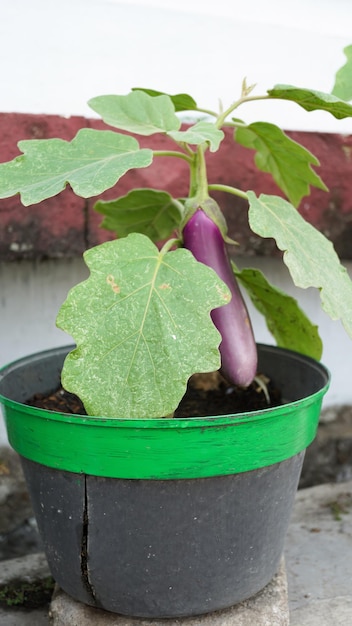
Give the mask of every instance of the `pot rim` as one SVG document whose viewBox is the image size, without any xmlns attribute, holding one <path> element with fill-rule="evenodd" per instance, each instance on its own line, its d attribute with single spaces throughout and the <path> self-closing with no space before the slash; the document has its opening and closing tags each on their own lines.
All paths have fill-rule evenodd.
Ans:
<svg viewBox="0 0 352 626">
<path fill-rule="evenodd" d="M 232 414 L 207 416 L 187 418 L 168 418 L 164 417 L 152 418 L 131 418 L 96 416 L 77 414 L 73 414 L 29 406 L 2 395 L 0 390 L 0 403 L 14 408 L 25 407 L 29 410 L 34 409 L 37 414 L 47 419 L 71 423 L 92 424 L 100 423 L 107 427 L 129 427 L 134 424 L 141 428 L 177 428 L 186 426 L 198 428 L 203 425 L 222 425 L 231 424 L 235 419 L 237 423 L 264 419 L 279 407 L 274 407 Z M 315 369 L 325 377 L 325 384 L 316 391 L 299 399 L 290 401 L 280 406 L 285 406 L 287 411 L 293 411 L 305 401 L 319 397 L 329 390 L 331 374 L 326 366 L 312 358 L 285 348 L 257 343 L 258 348 L 267 352 L 282 353 L 290 355 L 296 363 L 302 362 L 309 363 L 311 368 Z M 30 365 L 44 357 L 55 353 L 73 349 L 74 345 L 67 345 L 40 351 L 15 360 L 5 365 L 0 368 L 0 385 L 3 378 L 22 365 Z"/>
<path fill-rule="evenodd" d="M 72 415 L 36 408 L 5 397 L 0 392 L 0 400 L 5 408 L 5 419 L 10 443 L 18 453 L 25 457 L 48 466 L 73 472 L 120 478 L 150 478 L 154 479 L 189 478 L 238 473 L 264 467 L 287 459 L 304 450 L 314 439 L 319 419 L 322 400 L 329 386 L 330 375 L 326 367 L 313 359 L 286 349 L 258 344 L 258 349 L 274 356 L 279 354 L 298 365 L 307 364 L 320 378 L 320 383 L 315 383 L 316 390 L 307 396 L 276 407 L 233 415 L 186 418 L 162 418 L 140 419 L 112 418 Z M 20 367 L 30 365 L 44 357 L 59 355 L 73 347 L 64 347 L 48 350 L 18 360 L 0 369 L 0 390 L 2 380 Z"/>
</svg>

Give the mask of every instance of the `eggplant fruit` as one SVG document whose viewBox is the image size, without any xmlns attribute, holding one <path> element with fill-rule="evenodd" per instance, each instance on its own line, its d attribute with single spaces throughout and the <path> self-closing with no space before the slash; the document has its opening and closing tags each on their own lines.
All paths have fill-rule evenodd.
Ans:
<svg viewBox="0 0 352 626">
<path fill-rule="evenodd" d="M 233 272 L 223 237 L 217 225 L 202 209 L 197 209 L 185 225 L 183 231 L 183 246 L 190 250 L 198 261 L 212 268 L 230 289 L 232 297 L 229 303 L 210 312 L 212 319 L 222 338 L 219 350 L 221 355 L 221 372 L 230 383 L 244 387 L 250 385 L 256 375 L 257 365 L 257 350 L 251 323 L 246 305 Z"/>
</svg>

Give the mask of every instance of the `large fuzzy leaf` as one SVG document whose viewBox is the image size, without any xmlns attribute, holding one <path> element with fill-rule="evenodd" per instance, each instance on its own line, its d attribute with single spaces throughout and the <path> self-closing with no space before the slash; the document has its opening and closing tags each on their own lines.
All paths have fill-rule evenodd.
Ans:
<svg viewBox="0 0 352 626">
<path fill-rule="evenodd" d="M 309 185 L 312 185 L 321 189 L 327 190 L 326 186 L 318 175 L 312 170 L 311 165 L 320 165 L 315 156 L 302 146 L 288 137 L 280 128 L 272 124 L 263 122 L 257 122 L 245 127 L 239 127 L 236 132 L 236 141 L 246 147 L 256 150 L 255 161 L 258 168 L 272 175 L 276 183 L 284 192 L 288 198 L 297 207 L 302 198 L 310 193 Z"/>
<path fill-rule="evenodd" d="M 28 140 L 20 141 L 18 145 L 24 154 L 7 163 L 0 164 L 0 199 L 20 193 L 22 202 L 26 206 L 43 200 L 60 193 L 69 183 L 76 194 L 85 198 L 95 196 L 112 187 L 129 169 L 147 167 L 152 162 L 153 154 L 150 149 L 140 149 L 137 139 L 111 131 L 101 131 L 90 129 L 81 129 L 70 143 L 61 139 Z"/>
<path fill-rule="evenodd" d="M 279 249 L 285 252 L 283 258 L 297 287 L 315 287 L 319 289 L 323 308 L 332 319 L 341 319 L 348 334 L 352 337 L 352 282 L 349 277 L 346 268 L 342 266 L 331 242 L 321 233 L 305 220 L 291 204 L 281 197 L 262 195 L 258 199 L 254 192 L 248 191 L 249 206 L 249 221 L 252 230 L 262 237 L 274 238 Z"/>
<path fill-rule="evenodd" d="M 304 89 L 289 85 L 277 85 L 272 89 L 268 91 L 268 95 L 273 98 L 288 100 L 295 102 L 307 111 L 322 110 L 329 112 L 337 119 L 342 119 L 348 117 L 352 117 L 352 105 L 338 98 L 334 95 L 308 89 Z"/>
<path fill-rule="evenodd" d="M 185 131 L 176 131 L 168 132 L 168 135 L 177 142 L 184 142 L 188 144 L 200 145 L 204 142 L 209 143 L 210 151 L 214 152 L 218 150 L 220 144 L 224 137 L 224 133 L 217 128 L 215 124 L 208 122 L 201 121 L 196 123 Z"/>
<path fill-rule="evenodd" d="M 170 252 L 160 252 L 148 238 L 139 234 L 132 234 L 125 238 L 103 244 L 86 252 L 85 260 L 90 270 L 90 278 L 72 289 L 60 310 L 57 320 L 58 326 L 73 336 L 78 347 L 66 357 L 62 375 L 63 385 L 82 399 L 88 414 L 128 418 L 159 417 L 169 414 L 175 409 L 186 390 L 187 381 L 192 373 L 217 370 L 220 365 L 218 346 L 221 338 L 211 320 L 210 311 L 229 302 L 230 292 L 213 270 L 197 262 L 188 250 L 180 249 Z"/>
<path fill-rule="evenodd" d="M 335 82 L 332 92 L 333 95 L 343 100 L 348 101 L 352 100 L 352 45 L 346 46 L 344 50 L 347 60 L 345 65 L 336 73 Z"/>
<path fill-rule="evenodd" d="M 318 332 L 317 326 L 313 324 L 299 306 L 297 300 L 271 284 L 260 270 L 251 268 L 245 268 L 240 270 L 233 264 L 234 273 L 241 284 L 246 290 L 252 302 L 256 308 L 265 318 L 268 329 L 275 339 L 278 346 L 296 351 L 319 360 L 322 354 L 322 342 Z"/>
<path fill-rule="evenodd" d="M 123 237 L 133 232 L 137 232 L 145 234 L 153 241 L 157 242 L 165 239 L 170 236 L 175 229 L 179 226 L 182 218 L 180 203 L 173 199 L 171 195 L 166 192 L 150 189 L 134 189 L 125 195 L 115 200 L 109 201 L 99 201 L 95 204 L 94 209 L 105 216 L 101 224 L 101 227 L 114 231 L 119 237 Z"/>
<path fill-rule="evenodd" d="M 101 116 L 104 122 L 112 126 L 129 132 L 147 136 L 161 132 L 166 132 L 180 129 L 181 122 L 176 115 L 174 106 L 170 98 L 166 95 L 162 95 L 153 97 L 142 91 L 134 91 L 126 95 L 105 95 L 96 97 L 90 100 L 88 104 L 91 108 Z"/>
</svg>

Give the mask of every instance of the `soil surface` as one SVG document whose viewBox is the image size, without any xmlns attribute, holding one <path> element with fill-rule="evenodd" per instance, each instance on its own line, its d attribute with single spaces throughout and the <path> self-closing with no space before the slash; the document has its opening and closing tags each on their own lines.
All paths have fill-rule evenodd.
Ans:
<svg viewBox="0 0 352 626">
<path fill-rule="evenodd" d="M 233 414 L 264 409 L 282 404 L 280 392 L 271 381 L 264 377 L 259 376 L 260 382 L 254 381 L 249 387 L 244 389 L 236 386 L 231 386 L 217 373 L 195 375 L 190 379 L 186 393 L 175 412 L 174 417 L 181 418 Z M 64 413 L 86 415 L 83 404 L 77 396 L 66 391 L 61 386 L 46 395 L 37 394 L 27 401 L 28 405 Z M 268 405 L 266 394 L 263 389 L 263 383 L 266 387 L 270 401 Z"/>
</svg>

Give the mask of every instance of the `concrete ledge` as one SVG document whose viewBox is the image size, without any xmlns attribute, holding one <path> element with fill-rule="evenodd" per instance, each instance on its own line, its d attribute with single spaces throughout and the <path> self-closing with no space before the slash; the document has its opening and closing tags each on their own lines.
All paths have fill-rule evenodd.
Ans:
<svg viewBox="0 0 352 626">
<path fill-rule="evenodd" d="M 0 534 L 6 534 L 19 527 L 21 523 L 33 515 L 28 493 L 23 474 L 17 454 L 10 448 L 5 446 L 0 446 L 0 507 L 1 511 L 0 518 Z M 0 559 L 1 557 L 1 549 L 0 551 Z"/>
<path fill-rule="evenodd" d="M 352 594 L 351 590 L 352 570 L 351 550 L 352 544 L 352 480 L 335 484 L 325 484 L 298 491 L 286 539 L 285 553 L 291 613 L 290 626 L 350 626 L 352 622 Z"/>
<path fill-rule="evenodd" d="M 20 557 L 1 561 L 0 582 L 0 589 L 17 581 L 29 583 L 37 582 L 49 577 L 50 577 L 50 572 L 45 555 L 41 552 L 38 553 L 30 554 Z"/>
<path fill-rule="evenodd" d="M 239 604 L 234 607 L 200 616 L 174 619 L 150 619 L 132 618 L 118 615 L 89 607 L 75 601 L 59 588 L 55 591 L 50 609 L 50 615 L 52 626 L 289 626 L 289 615 L 286 570 L 282 561 L 279 571 L 272 581 L 259 593 L 251 599 Z"/>
</svg>

